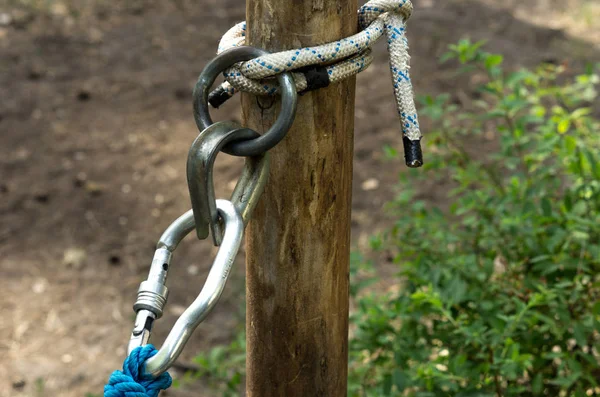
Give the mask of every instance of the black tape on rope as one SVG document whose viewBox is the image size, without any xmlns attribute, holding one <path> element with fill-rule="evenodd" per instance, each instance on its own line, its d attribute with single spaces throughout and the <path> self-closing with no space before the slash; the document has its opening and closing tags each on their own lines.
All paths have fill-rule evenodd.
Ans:
<svg viewBox="0 0 600 397">
<path fill-rule="evenodd" d="M 214 90 L 209 93 L 208 100 L 209 104 L 214 108 L 218 108 L 229 99 L 231 98 L 232 94 L 222 87 L 220 86 Z"/>
<path fill-rule="evenodd" d="M 310 91 L 318 89 L 327 87 L 330 83 L 330 79 L 326 67 L 318 65 L 299 69 L 296 71 L 304 74 L 307 82 L 307 88 L 300 94 Z"/>
<path fill-rule="evenodd" d="M 415 168 L 419 167 L 423 165 L 423 160 L 422 151 L 420 143 L 420 139 L 418 140 L 410 140 L 406 135 L 403 139 L 405 158 L 406 165 L 411 168 Z"/>
</svg>

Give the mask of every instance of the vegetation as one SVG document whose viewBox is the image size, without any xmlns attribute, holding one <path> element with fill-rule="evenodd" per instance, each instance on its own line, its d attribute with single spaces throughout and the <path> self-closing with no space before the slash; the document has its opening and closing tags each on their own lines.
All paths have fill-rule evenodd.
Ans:
<svg viewBox="0 0 600 397">
<path fill-rule="evenodd" d="M 504 72 L 501 56 L 483 52 L 481 43 L 459 42 L 442 59 L 462 64 L 461 71 L 481 81 L 473 106 L 459 108 L 448 95 L 423 98 L 422 119 L 429 118 L 433 128 L 427 130 L 426 168 L 401 175 L 401 192 L 388 208 L 396 221 L 390 231 L 372 239 L 372 248 L 393 259 L 399 271 L 393 285 L 377 278 L 374 265 L 354 254 L 352 266 L 352 294 L 356 308 L 351 317 L 349 396 L 433 396 L 582 396 L 600 394 L 600 342 L 600 127 L 591 110 L 599 78 L 593 67 L 571 81 L 562 66 L 543 65 L 535 71 Z M 243 372 L 243 335 L 228 347 L 221 347 L 197 358 L 203 376 L 219 385 L 224 395 L 238 395 Z M 444 208 L 439 209 L 420 199 L 417 187 L 423 180 L 452 181 L 453 187 Z M 396 155 L 394 148 L 386 148 L 387 154 Z"/>
<path fill-rule="evenodd" d="M 591 69 L 568 84 L 559 84 L 565 68 L 546 65 L 535 71 L 502 72 L 502 57 L 481 51 L 481 43 L 459 42 L 443 59 L 458 59 L 467 73 L 485 73 L 486 78 L 479 88 L 481 99 L 474 102 L 475 111 L 468 111 L 450 103 L 448 95 L 424 99 L 422 115 L 433 120 L 435 128 L 427 134 L 429 161 L 425 171 L 409 174 L 402 186 L 417 186 L 420 179 L 452 180 L 456 186 L 450 193 L 447 212 L 415 199 L 415 192 L 406 188 L 389 207 L 398 221 L 385 237 L 373 240 L 373 247 L 393 253 L 403 287 L 385 295 L 374 293 L 358 296 L 358 309 L 352 320 L 357 328 L 351 343 L 351 395 L 370 396 L 410 395 L 415 396 L 583 396 L 598 386 L 600 371 L 597 346 L 600 339 L 600 171 L 598 125 L 587 106 L 595 99 L 598 77 Z M 497 151 L 473 156 L 485 139 L 497 142 Z"/>
</svg>

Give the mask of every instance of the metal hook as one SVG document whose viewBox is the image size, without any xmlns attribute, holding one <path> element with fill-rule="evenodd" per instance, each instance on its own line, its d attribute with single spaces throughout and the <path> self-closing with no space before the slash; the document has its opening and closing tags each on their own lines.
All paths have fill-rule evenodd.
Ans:
<svg viewBox="0 0 600 397">
<path fill-rule="evenodd" d="M 224 121 L 213 124 L 201 132 L 192 145 L 189 151 L 187 163 L 187 178 L 198 239 L 207 239 L 210 230 L 215 246 L 221 245 L 222 228 L 217 211 L 213 179 L 213 168 L 217 155 L 229 142 L 246 139 L 252 139 L 260 134 L 229 121 Z M 241 214 L 245 225 L 249 222 L 250 217 L 264 188 L 268 176 L 269 166 L 269 158 L 267 153 L 247 158 L 242 174 L 236 185 L 231 200 Z"/>
<path fill-rule="evenodd" d="M 225 228 L 222 243 L 214 260 L 205 283 L 199 295 L 178 319 L 158 352 L 145 363 L 145 373 L 155 378 L 165 372 L 177 359 L 193 332 L 212 310 L 222 294 L 232 266 L 241 245 L 244 227 L 242 217 L 234 205 L 228 200 L 216 200 L 216 207 L 225 224 Z M 138 293 L 138 299 L 134 305 L 134 309 L 137 313 L 134 327 L 128 347 L 128 354 L 137 347 L 148 344 L 153 322 L 162 316 L 163 310 L 169 292 L 165 285 L 173 251 L 184 237 L 194 228 L 194 213 L 190 210 L 173 222 L 162 235 L 158 243 L 147 280 L 141 283 Z"/>
</svg>

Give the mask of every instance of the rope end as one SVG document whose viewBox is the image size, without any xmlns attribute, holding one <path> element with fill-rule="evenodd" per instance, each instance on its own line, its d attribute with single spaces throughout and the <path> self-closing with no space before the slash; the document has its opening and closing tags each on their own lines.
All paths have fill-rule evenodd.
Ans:
<svg viewBox="0 0 600 397">
<path fill-rule="evenodd" d="M 213 108 L 217 109 L 228 100 L 230 99 L 232 95 L 228 90 L 221 86 L 219 86 L 208 95 L 208 101 Z"/>
<path fill-rule="evenodd" d="M 146 346 L 136 348 L 125 360 L 123 367 L 123 371 L 114 371 L 111 375 L 108 382 L 104 388 L 104 397 L 128 397 L 132 396 L 157 397 L 161 390 L 165 390 L 171 386 L 172 382 L 171 376 L 166 372 L 155 378 L 146 379 L 143 368 L 146 360 L 156 354 L 157 350 L 151 345 L 144 345 Z"/>
<path fill-rule="evenodd" d="M 420 143 L 420 139 L 416 140 L 412 140 L 405 136 L 404 135 L 403 141 L 406 165 L 410 168 L 417 168 L 423 166 L 423 160 L 422 151 Z"/>
</svg>

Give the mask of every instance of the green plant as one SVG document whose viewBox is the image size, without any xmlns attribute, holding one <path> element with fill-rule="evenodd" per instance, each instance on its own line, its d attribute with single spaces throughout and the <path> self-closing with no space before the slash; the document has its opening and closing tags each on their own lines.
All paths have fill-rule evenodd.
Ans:
<svg viewBox="0 0 600 397">
<path fill-rule="evenodd" d="M 396 222 L 389 232 L 371 238 L 372 248 L 392 258 L 399 271 L 396 280 L 378 280 L 375 266 L 354 253 L 351 263 L 351 293 L 356 308 L 351 316 L 350 358 L 348 396 L 356 397 L 408 396 L 419 397 L 456 396 L 462 397 L 513 396 L 583 396 L 600 391 L 600 342 L 600 128 L 591 108 L 600 79 L 591 66 L 584 74 L 569 80 L 563 67 L 544 65 L 535 71 L 504 72 L 502 56 L 483 52 L 483 44 L 464 40 L 451 47 L 444 60 L 458 60 L 462 71 L 482 81 L 476 89 L 478 99 L 466 108 L 453 104 L 449 95 L 423 98 L 422 117 L 431 119 L 432 128 L 427 131 L 426 167 L 401 175 L 401 192 L 388 208 Z M 240 357 L 235 372 L 228 358 L 209 366 L 216 378 L 240 380 L 243 375 L 243 345 L 240 341 L 221 351 L 222 357 Z M 424 181 L 452 181 L 453 187 L 442 210 L 419 198 L 417 186 Z M 384 293 L 374 288 L 375 282 L 392 287 Z M 395 148 L 387 147 L 384 151 L 389 158 L 397 155 Z"/>
<path fill-rule="evenodd" d="M 591 68 L 572 82 L 564 83 L 564 68 L 545 65 L 534 71 L 503 72 L 501 56 L 483 52 L 481 43 L 463 41 L 452 47 L 444 59 L 458 59 L 466 71 L 485 81 L 477 88 L 480 96 L 470 111 L 450 102 L 448 95 L 423 98 L 422 115 L 433 121 L 433 130 L 426 135 L 428 162 L 424 170 L 404 175 L 402 186 L 415 186 L 426 177 L 455 183 L 445 209 L 432 208 L 425 201 L 416 199 L 416 191 L 405 188 L 389 207 L 397 220 L 393 229 L 376 241 L 375 247 L 393 256 L 400 269 L 398 281 L 402 286 L 387 294 L 372 292 L 357 296 L 358 308 L 350 321 L 357 327 L 351 340 L 350 396 L 585 396 L 597 389 L 600 378 L 599 346 L 600 336 L 600 188 L 599 126 L 588 106 L 595 98 L 598 77 Z"/>
<path fill-rule="evenodd" d="M 205 353 L 201 353 L 194 358 L 194 362 L 198 367 L 195 371 L 186 373 L 183 378 L 175 381 L 174 386 L 178 388 L 181 383 L 188 383 L 200 379 L 213 389 L 218 392 L 224 397 L 235 397 L 240 395 L 240 390 L 245 372 L 245 353 L 246 349 L 245 334 L 241 329 L 237 334 L 236 338 L 228 345 L 218 346 Z"/>
</svg>

